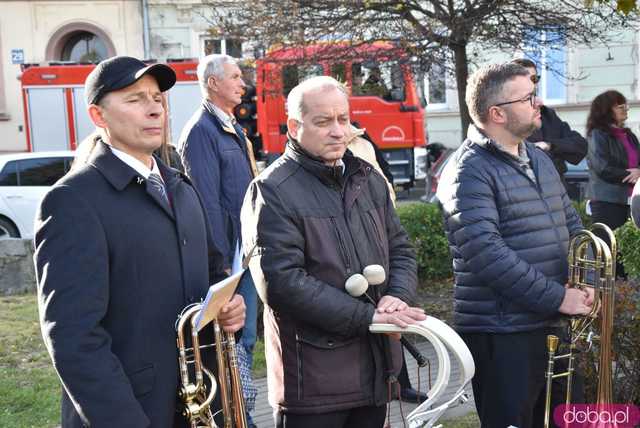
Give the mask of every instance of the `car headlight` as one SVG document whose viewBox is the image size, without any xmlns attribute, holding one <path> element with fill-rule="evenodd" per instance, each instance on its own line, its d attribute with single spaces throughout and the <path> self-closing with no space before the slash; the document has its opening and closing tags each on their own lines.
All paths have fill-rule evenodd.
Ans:
<svg viewBox="0 0 640 428">
<path fill-rule="evenodd" d="M 417 180 L 425 179 L 427 171 L 427 149 L 424 147 L 414 147 L 414 179 Z"/>
</svg>

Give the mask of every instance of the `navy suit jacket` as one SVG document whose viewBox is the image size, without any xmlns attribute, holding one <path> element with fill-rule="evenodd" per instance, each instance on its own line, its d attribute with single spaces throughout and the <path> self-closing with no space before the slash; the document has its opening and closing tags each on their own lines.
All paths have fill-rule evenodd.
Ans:
<svg viewBox="0 0 640 428">
<path fill-rule="evenodd" d="M 175 322 L 179 313 L 187 304 L 199 301 L 204 297 L 210 283 L 222 278 L 222 257 L 208 241 L 207 223 L 198 194 L 185 176 L 157 161 L 172 204 L 171 208 L 164 207 L 146 192 L 145 184 L 136 171 L 117 158 L 106 144 L 99 141 L 87 164 L 64 177 L 45 195 L 36 218 L 35 251 L 40 319 L 44 340 L 63 385 L 62 427 L 141 427 L 166 428 L 174 426 L 178 380 Z"/>
</svg>

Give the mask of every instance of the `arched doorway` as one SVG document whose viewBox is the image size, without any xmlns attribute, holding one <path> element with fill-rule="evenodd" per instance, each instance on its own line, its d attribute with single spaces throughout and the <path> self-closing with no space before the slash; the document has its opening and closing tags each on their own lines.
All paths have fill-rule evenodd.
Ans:
<svg viewBox="0 0 640 428">
<path fill-rule="evenodd" d="M 70 23 L 60 28 L 54 33 L 50 39 L 46 49 L 46 60 L 53 61 L 96 62 L 110 57 L 116 55 L 115 48 L 108 35 L 101 29 L 94 25 L 86 23 Z"/>
<path fill-rule="evenodd" d="M 62 47 L 60 59 L 64 61 L 85 62 L 98 62 L 108 58 L 108 52 L 105 44 L 100 37 L 90 32 L 84 31 L 77 31 L 70 35 Z"/>
</svg>

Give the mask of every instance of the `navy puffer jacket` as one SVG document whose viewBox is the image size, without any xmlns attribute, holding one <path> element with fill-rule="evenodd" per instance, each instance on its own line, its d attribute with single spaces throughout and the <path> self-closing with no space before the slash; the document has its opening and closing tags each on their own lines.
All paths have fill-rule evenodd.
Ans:
<svg viewBox="0 0 640 428">
<path fill-rule="evenodd" d="M 567 258 L 569 239 L 583 227 L 567 195 L 552 161 L 543 151 L 526 142 L 526 148 L 538 183 L 530 179 L 522 168 L 476 128 L 471 125 L 467 139 L 456 152 L 443 173 L 439 184 L 438 197 L 442 205 L 446 231 L 452 252 L 455 281 L 455 300 L 454 317 L 457 329 L 462 332 L 505 333 L 527 331 L 559 323 L 558 309 L 564 297 L 568 269 Z"/>
</svg>

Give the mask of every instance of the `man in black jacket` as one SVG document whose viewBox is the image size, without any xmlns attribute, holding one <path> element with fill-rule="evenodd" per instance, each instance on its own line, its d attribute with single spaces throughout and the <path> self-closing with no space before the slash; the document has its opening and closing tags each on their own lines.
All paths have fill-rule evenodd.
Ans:
<svg viewBox="0 0 640 428">
<path fill-rule="evenodd" d="M 367 333 L 371 323 L 382 322 L 403 326 L 425 318 L 423 310 L 407 306 L 414 298 L 416 286 L 416 263 L 413 250 L 394 210 L 386 181 L 371 165 L 345 151 L 351 133 L 348 98 L 345 87 L 331 77 L 321 76 L 306 80 L 291 91 L 287 100 L 289 141 L 284 154 L 251 183 L 241 211 L 242 234 L 245 251 L 257 244 L 257 255 L 251 259 L 251 271 L 259 294 L 265 303 L 264 326 L 270 404 L 275 408 L 276 426 L 285 428 L 342 427 L 381 428 L 389 396 L 386 383 L 389 370 L 397 374 L 401 363 L 399 342 L 394 339 L 388 340 L 390 355 L 385 355 L 383 336 Z M 372 264 L 383 265 L 386 275 L 385 282 L 368 290 L 369 295 L 378 300 L 377 308 L 364 299 L 351 297 L 345 290 L 345 280 Z"/>
<path fill-rule="evenodd" d="M 560 119 L 555 110 L 547 106 L 540 104 L 541 126 L 532 132 L 527 141 L 532 142 L 539 148 L 547 152 L 552 159 L 565 187 L 564 175 L 567 171 L 566 162 L 576 165 L 583 160 L 587 153 L 588 149 L 588 144 L 585 138 L 580 135 L 577 131 L 571 129 L 569 125 Z M 511 61 L 514 63 L 522 66 L 526 68 L 534 84 L 538 84 L 540 80 L 534 61 L 524 58 L 518 58 Z"/>
<path fill-rule="evenodd" d="M 476 407 L 483 426 L 489 428 L 515 426 L 522 428 L 543 426 L 546 353 L 546 335 L 562 331 L 560 314 L 587 314 L 593 303 L 593 293 L 565 287 L 568 269 L 567 258 L 569 238 L 582 227 L 550 158 L 525 140 L 540 124 L 540 104 L 527 70 L 517 64 L 507 63 L 482 68 L 471 76 L 468 83 L 466 99 L 474 125 L 470 126 L 467 138 L 455 153 L 442 174 L 437 196 L 443 207 L 446 231 L 452 253 L 455 279 L 455 297 L 454 319 L 458 330 L 472 352 L 476 366 L 473 388 Z M 557 402 L 563 398 L 555 394 Z"/>
</svg>

